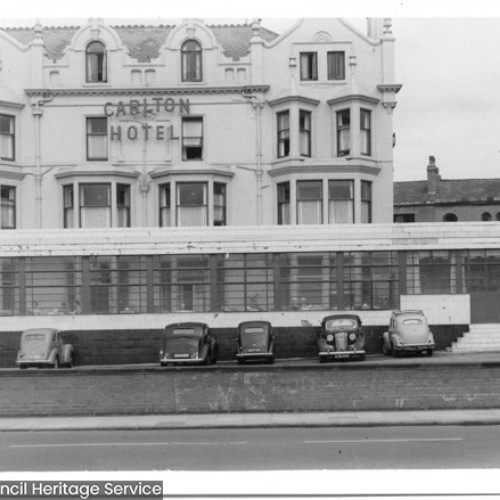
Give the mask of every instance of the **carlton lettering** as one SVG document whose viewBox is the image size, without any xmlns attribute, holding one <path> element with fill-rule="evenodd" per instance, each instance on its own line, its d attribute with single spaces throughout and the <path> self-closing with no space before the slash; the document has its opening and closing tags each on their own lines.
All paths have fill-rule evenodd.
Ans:
<svg viewBox="0 0 500 500">
<path fill-rule="evenodd" d="M 137 99 L 130 99 L 128 102 L 120 101 L 116 103 L 108 102 L 104 105 L 104 114 L 108 117 L 120 117 L 129 115 L 133 116 L 142 115 L 146 117 L 164 112 L 173 112 L 178 107 L 180 114 L 190 114 L 190 103 L 189 99 L 181 99 L 176 100 L 172 98 L 155 97 L 150 100 L 145 98 L 141 100 Z"/>
</svg>

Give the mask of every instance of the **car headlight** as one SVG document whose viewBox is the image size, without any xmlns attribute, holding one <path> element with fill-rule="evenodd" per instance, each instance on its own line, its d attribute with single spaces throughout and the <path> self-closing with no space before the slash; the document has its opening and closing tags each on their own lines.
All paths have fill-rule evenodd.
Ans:
<svg viewBox="0 0 500 500">
<path fill-rule="evenodd" d="M 356 340 L 357 336 L 354 332 L 353 332 L 349 334 L 349 337 L 348 337 L 351 342 L 354 342 Z"/>
<path fill-rule="evenodd" d="M 334 339 L 334 335 L 332 334 L 328 334 L 326 338 L 328 340 L 326 341 L 332 342 Z"/>
</svg>

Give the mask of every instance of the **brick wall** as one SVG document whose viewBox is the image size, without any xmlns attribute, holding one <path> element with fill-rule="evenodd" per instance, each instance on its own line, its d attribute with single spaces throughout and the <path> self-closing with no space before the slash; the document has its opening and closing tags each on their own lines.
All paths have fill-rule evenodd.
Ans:
<svg viewBox="0 0 500 500">
<path fill-rule="evenodd" d="M 87 365 L 149 363 L 157 363 L 162 336 L 162 329 L 133 329 L 129 330 L 75 330 L 65 331 L 68 342 L 74 345 L 77 355 L 77 364 Z M 319 332 L 319 327 L 277 327 L 275 331 L 277 358 L 312 357 L 317 356 L 318 351 L 316 342 Z M 0 337 L 0 368 L 14 367 L 19 346 L 20 332 L 1 332 Z M 235 360 L 236 350 L 236 330 L 232 328 L 213 329 L 219 345 L 219 355 L 221 360 Z M 468 325 L 442 325 L 432 327 L 438 350 L 442 350 L 447 347 L 468 329 Z M 377 326 L 364 326 L 367 354 L 382 353 L 382 337 L 385 327 Z"/>
<path fill-rule="evenodd" d="M 137 369 L 54 370 L 0 371 L 1 398 L 0 417 L 13 416 L 113 415 L 275 411 L 280 412 L 307 411 L 334 411 L 464 409 L 500 408 L 500 366 L 451 365 L 439 367 L 416 363 L 412 365 L 375 367 L 362 363 L 297 366 L 290 367 L 262 365 L 189 367 L 164 369 L 157 367 Z"/>
</svg>

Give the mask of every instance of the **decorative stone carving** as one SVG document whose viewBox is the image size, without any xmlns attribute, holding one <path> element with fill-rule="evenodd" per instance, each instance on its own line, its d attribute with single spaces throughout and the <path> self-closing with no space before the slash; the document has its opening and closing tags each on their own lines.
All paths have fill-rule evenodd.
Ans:
<svg viewBox="0 0 500 500">
<path fill-rule="evenodd" d="M 324 31 L 320 31 L 314 35 L 313 40 L 315 42 L 331 42 L 332 40 L 332 38 L 330 34 Z"/>
</svg>

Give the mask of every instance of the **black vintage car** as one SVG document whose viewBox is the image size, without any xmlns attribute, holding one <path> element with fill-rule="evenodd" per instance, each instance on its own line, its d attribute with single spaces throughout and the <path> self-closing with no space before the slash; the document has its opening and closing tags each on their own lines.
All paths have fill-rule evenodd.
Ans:
<svg viewBox="0 0 500 500">
<path fill-rule="evenodd" d="M 170 324 L 165 327 L 163 345 L 160 351 L 160 362 L 161 366 L 166 366 L 169 364 L 208 364 L 217 362 L 218 348 L 216 341 L 207 324 L 194 322 L 177 323 Z"/>
<path fill-rule="evenodd" d="M 365 360 L 365 338 L 362 329 L 362 323 L 359 316 L 352 314 L 336 314 L 327 316 L 322 319 L 320 336 L 318 340 L 320 362 L 343 359 Z"/>
<path fill-rule="evenodd" d="M 239 324 L 237 331 L 237 352 L 236 357 L 239 364 L 249 360 L 261 360 L 269 363 L 273 363 L 275 358 L 274 345 L 274 338 L 271 323 L 267 321 L 247 321 Z"/>
</svg>

